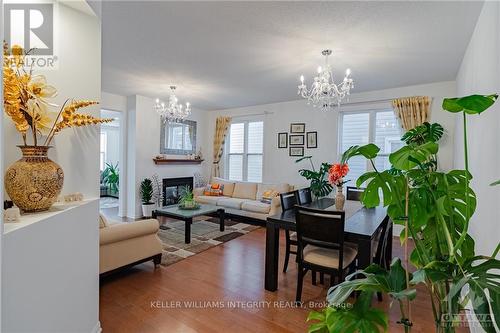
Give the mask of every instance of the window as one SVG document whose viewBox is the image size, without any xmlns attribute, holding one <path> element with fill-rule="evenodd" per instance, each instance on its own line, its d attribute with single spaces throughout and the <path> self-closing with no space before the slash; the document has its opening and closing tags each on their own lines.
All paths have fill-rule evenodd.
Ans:
<svg viewBox="0 0 500 333">
<path fill-rule="evenodd" d="M 101 132 L 100 135 L 100 171 L 102 171 L 105 169 L 106 165 L 107 142 L 107 133 L 105 132 Z"/>
<path fill-rule="evenodd" d="M 226 143 L 225 177 L 231 180 L 258 182 L 262 182 L 263 150 L 263 121 L 240 121 L 231 123 Z"/>
<path fill-rule="evenodd" d="M 400 140 L 401 134 L 401 129 L 392 109 L 376 109 L 378 110 L 356 111 L 352 112 L 346 111 L 340 113 L 340 125 L 339 156 L 350 147 L 354 145 L 362 145 L 370 143 L 374 143 L 381 149 L 378 156 L 375 161 L 375 165 L 378 170 L 382 170 L 390 168 L 390 163 L 388 159 L 389 154 L 397 150 L 403 146 L 403 142 Z M 371 163 L 363 157 L 357 156 L 349 160 L 350 171 L 347 178 L 351 180 L 347 185 L 354 186 L 357 179 L 365 172 L 372 169 Z"/>
</svg>

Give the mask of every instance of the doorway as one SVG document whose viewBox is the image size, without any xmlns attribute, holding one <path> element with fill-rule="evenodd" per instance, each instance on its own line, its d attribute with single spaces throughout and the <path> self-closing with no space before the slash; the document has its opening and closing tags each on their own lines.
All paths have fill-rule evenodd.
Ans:
<svg viewBox="0 0 500 333">
<path fill-rule="evenodd" d="M 121 112 L 108 110 L 101 110 L 101 117 L 115 119 L 109 123 L 102 124 L 100 130 L 100 156 L 99 160 L 100 174 L 100 210 L 107 215 L 118 215 L 120 204 L 120 185 L 122 164 L 121 157 L 121 148 L 122 144 L 121 135 Z"/>
</svg>

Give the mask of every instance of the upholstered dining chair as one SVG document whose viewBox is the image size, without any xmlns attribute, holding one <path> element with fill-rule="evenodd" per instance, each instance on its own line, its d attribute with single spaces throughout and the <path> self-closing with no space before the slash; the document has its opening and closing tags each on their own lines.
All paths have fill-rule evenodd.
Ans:
<svg viewBox="0 0 500 333">
<path fill-rule="evenodd" d="M 293 233 L 293 238 L 289 230 L 285 230 L 285 238 L 286 236 L 285 244 L 286 248 L 283 272 L 285 273 L 287 271 L 289 259 L 291 254 L 297 255 L 296 246 L 297 248 L 297 242 L 295 233 Z M 292 210 L 298 204 L 296 191 L 289 191 L 291 192 L 281 193 L 280 196 L 281 206 L 283 211 Z M 291 247 L 294 246 L 294 249 Z"/>
<path fill-rule="evenodd" d="M 330 275 L 330 285 L 334 284 L 335 276 L 339 284 L 344 281 L 346 272 L 353 268 L 355 264 L 357 256 L 357 249 L 344 244 L 344 234 L 345 212 L 341 211 L 328 211 L 296 206 L 296 212 L 297 234 L 298 247 L 297 252 L 298 263 L 297 286 L 296 301 L 300 303 L 302 291 L 303 279 L 309 270 Z"/>
</svg>

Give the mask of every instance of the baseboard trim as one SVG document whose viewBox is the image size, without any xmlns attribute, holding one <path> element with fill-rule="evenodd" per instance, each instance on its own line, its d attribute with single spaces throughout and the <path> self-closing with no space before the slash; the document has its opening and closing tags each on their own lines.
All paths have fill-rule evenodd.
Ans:
<svg viewBox="0 0 500 333">
<path fill-rule="evenodd" d="M 100 324 L 100 321 L 98 321 L 95 326 L 91 332 L 92 333 L 100 333 L 102 332 L 102 328 Z"/>
</svg>

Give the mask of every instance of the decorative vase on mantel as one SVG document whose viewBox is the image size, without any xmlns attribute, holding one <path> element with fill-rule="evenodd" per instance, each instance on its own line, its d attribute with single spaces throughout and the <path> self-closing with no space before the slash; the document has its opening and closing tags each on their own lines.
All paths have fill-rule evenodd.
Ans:
<svg viewBox="0 0 500 333">
<path fill-rule="evenodd" d="M 343 193 L 343 186 L 338 184 L 335 199 L 335 204 L 336 210 L 340 211 L 344 211 L 345 196 Z"/>
<path fill-rule="evenodd" d="M 15 205 L 25 212 L 34 212 L 47 210 L 54 204 L 62 189 L 64 180 L 64 174 L 62 169 L 59 165 L 48 158 L 48 151 L 51 146 L 18 146 L 22 152 L 22 158 L 14 163 L 7 169 L 4 180 L 7 193 Z"/>
</svg>

